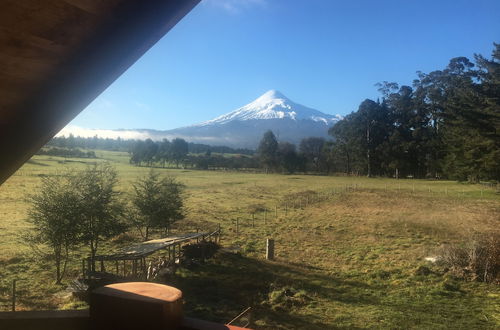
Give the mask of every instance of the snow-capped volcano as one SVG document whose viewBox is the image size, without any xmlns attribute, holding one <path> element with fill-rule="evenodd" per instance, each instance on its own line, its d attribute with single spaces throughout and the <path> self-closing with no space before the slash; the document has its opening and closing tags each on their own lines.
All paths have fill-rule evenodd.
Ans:
<svg viewBox="0 0 500 330">
<path fill-rule="evenodd" d="M 223 124 L 233 121 L 258 120 L 277 119 L 308 120 L 323 122 L 328 125 L 339 120 L 339 116 L 328 115 L 316 110 L 304 106 L 294 102 L 289 99 L 277 90 L 270 90 L 252 102 L 242 107 L 231 112 L 213 119 L 193 126 L 199 126 Z"/>
<path fill-rule="evenodd" d="M 238 148 L 256 148 L 264 133 L 268 130 L 272 130 L 277 137 L 279 141 L 285 141 L 297 144 L 305 137 L 321 137 L 328 138 L 328 129 L 343 117 L 326 114 L 321 112 L 293 102 L 281 93 L 275 90 L 270 90 L 252 102 L 244 106 L 226 114 L 204 122 L 186 127 L 163 131 L 145 129 L 137 130 L 89 130 L 86 135 L 81 129 L 74 132 L 70 130 L 62 131 L 60 135 L 72 133 L 79 136 L 91 136 L 114 137 L 142 139 L 150 138 L 154 140 L 160 140 L 164 138 L 171 139 L 178 137 L 190 142 L 233 147 Z"/>
<path fill-rule="evenodd" d="M 232 147 L 256 148 L 264 133 L 268 130 L 272 130 L 280 141 L 285 141 L 297 144 L 304 138 L 313 136 L 328 138 L 328 129 L 343 117 L 329 115 L 294 102 L 278 91 L 270 90 L 262 95 L 252 102 L 231 112 L 201 123 L 186 127 L 165 131 L 168 135 L 181 137 L 193 142 L 217 145 L 224 145 Z"/>
</svg>

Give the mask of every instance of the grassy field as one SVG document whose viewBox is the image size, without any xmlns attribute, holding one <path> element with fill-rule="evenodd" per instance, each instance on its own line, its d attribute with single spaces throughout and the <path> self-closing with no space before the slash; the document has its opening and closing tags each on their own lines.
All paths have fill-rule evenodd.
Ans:
<svg viewBox="0 0 500 330">
<path fill-rule="evenodd" d="M 220 224 L 223 230 L 223 249 L 207 263 L 194 269 L 180 269 L 171 283 L 184 291 L 186 314 L 216 321 L 227 322 L 247 307 L 252 307 L 252 326 L 261 329 L 409 328 L 490 329 L 500 328 L 500 288 L 492 284 L 466 282 L 451 276 L 439 267 L 425 261 L 425 257 L 435 256 L 442 244 L 468 241 L 474 233 L 498 231 L 500 220 L 500 196 L 489 187 L 442 181 L 376 179 L 331 176 L 254 174 L 248 173 L 158 169 L 162 173 L 173 175 L 186 185 L 187 218 L 176 225 L 179 232 L 195 229 L 211 229 Z M 80 169 L 94 160 L 36 156 L 0 187 L 0 309 L 8 309 L 11 281 L 17 278 L 20 308 L 27 309 L 84 307 L 83 303 L 71 300 L 62 288 L 52 284 L 51 265 L 33 253 L 18 237 L 27 230 L 25 196 L 37 190 L 43 175 L 54 175 L 66 169 Z M 97 151 L 98 161 L 108 160 L 117 168 L 124 197 L 131 192 L 131 182 L 149 170 L 128 165 L 128 154 Z M 274 238 L 276 243 L 276 260 L 271 262 L 264 259 L 266 238 Z M 79 259 L 87 254 L 83 248 L 75 253 L 68 280 L 79 273 Z M 120 242 L 112 240 L 103 248 L 113 250 Z M 430 273 L 418 271 L 421 266 L 429 267 Z"/>
</svg>

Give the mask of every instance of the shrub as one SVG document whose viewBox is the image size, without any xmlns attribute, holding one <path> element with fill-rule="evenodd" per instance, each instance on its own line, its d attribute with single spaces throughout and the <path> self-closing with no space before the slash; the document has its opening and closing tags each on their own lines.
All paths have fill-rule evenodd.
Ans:
<svg viewBox="0 0 500 330">
<path fill-rule="evenodd" d="M 460 246 L 454 245 L 449 245 L 442 248 L 441 257 L 441 261 L 449 270 L 453 274 L 464 279 L 474 281 L 479 281 L 495 283 L 500 283 L 500 233 L 491 233 L 489 234 L 482 234 L 476 235 L 468 242 Z"/>
<path fill-rule="evenodd" d="M 200 241 L 202 242 L 189 244 L 182 247 L 184 257 L 187 259 L 197 260 L 201 260 L 212 257 L 215 253 L 220 247 L 217 243 L 212 242 L 208 241 Z"/>
</svg>

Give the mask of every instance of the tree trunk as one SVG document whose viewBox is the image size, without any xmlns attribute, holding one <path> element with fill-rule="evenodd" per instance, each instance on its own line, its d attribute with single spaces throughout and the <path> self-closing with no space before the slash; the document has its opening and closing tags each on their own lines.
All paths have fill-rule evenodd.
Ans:
<svg viewBox="0 0 500 330">
<path fill-rule="evenodd" d="M 61 284 L 61 252 L 60 247 L 55 247 L 54 250 L 54 258 L 56 269 L 56 284 Z"/>
<path fill-rule="evenodd" d="M 97 240 L 91 240 L 90 244 L 91 254 L 91 271 L 95 271 L 95 259 L 97 248 Z"/>
</svg>

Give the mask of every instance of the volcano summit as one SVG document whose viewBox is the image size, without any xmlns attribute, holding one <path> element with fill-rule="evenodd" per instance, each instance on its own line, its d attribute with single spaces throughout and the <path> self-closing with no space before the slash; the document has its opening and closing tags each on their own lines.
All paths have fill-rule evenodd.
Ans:
<svg viewBox="0 0 500 330">
<path fill-rule="evenodd" d="M 327 137 L 328 128 L 343 117 L 330 115 L 294 102 L 278 91 L 270 90 L 252 102 L 231 112 L 201 123 L 190 126 L 161 132 L 167 135 L 181 137 L 191 142 L 247 148 L 256 148 L 264 133 L 268 130 L 272 130 L 280 141 L 286 141 L 298 144 L 302 138 L 313 136 L 318 137 Z"/>
</svg>

